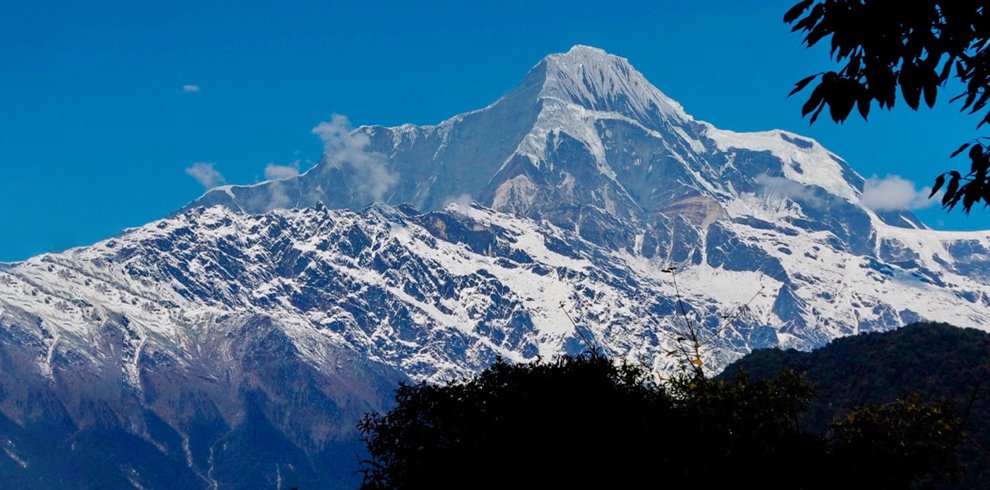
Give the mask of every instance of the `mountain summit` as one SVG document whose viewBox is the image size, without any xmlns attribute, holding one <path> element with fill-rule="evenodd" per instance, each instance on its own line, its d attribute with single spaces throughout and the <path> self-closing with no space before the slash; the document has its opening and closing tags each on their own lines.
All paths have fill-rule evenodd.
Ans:
<svg viewBox="0 0 990 490">
<path fill-rule="evenodd" d="M 546 56 L 530 73 L 530 77 L 543 77 L 543 82 L 540 97 L 545 100 L 556 100 L 577 104 L 589 110 L 620 114 L 647 126 L 656 127 L 665 119 L 680 122 L 691 120 L 679 104 L 662 93 L 654 86 L 624 58 L 609 54 L 600 49 L 582 45 L 575 45 L 568 52 Z"/>
<path fill-rule="evenodd" d="M 930 231 L 909 211 L 875 212 L 861 203 L 864 179 L 844 161 L 814 140 L 781 130 L 738 134 L 695 119 L 643 77 L 626 59 L 580 44 L 563 53 L 549 55 L 534 66 L 516 89 L 486 108 L 453 117 L 434 126 L 363 126 L 328 145 L 323 160 L 312 170 L 294 179 L 212 190 L 188 207 L 218 204 L 256 214 L 280 205 L 303 206 L 321 203 L 334 208 L 362 209 L 375 199 L 394 205 L 407 204 L 424 212 L 441 211 L 448 202 L 472 200 L 495 211 L 548 223 L 598 247 L 652 263 L 657 268 L 674 265 L 697 273 L 698 288 L 718 290 L 704 281 L 726 281 L 734 273 L 755 273 L 773 293 L 764 320 L 785 344 L 811 348 L 829 338 L 865 329 L 884 328 L 922 318 L 975 327 L 990 324 L 980 308 L 990 305 L 986 269 L 990 256 L 987 233 L 949 233 Z M 371 176 L 395 176 L 375 195 L 362 191 Z M 711 293 L 705 301 L 723 305 L 727 298 Z M 954 291 L 940 301 L 931 299 L 950 289 Z"/>
<path fill-rule="evenodd" d="M 747 196 L 784 199 L 802 208 L 787 217 L 813 220 L 835 233 L 849 250 L 868 250 L 871 222 L 876 221 L 900 227 L 924 228 L 910 212 L 875 213 L 860 204 L 864 179 L 839 158 L 812 140 L 786 132 L 734 133 L 691 118 L 679 105 L 647 81 L 627 60 L 588 46 L 576 46 L 564 53 L 549 55 L 532 68 L 519 87 L 486 108 L 462 114 L 432 126 L 364 126 L 328 142 L 326 155 L 313 169 L 297 177 L 247 186 L 226 186 L 212 190 L 187 207 L 221 205 L 251 213 L 321 203 L 330 207 L 360 210 L 375 200 L 395 205 L 408 204 L 423 211 L 441 210 L 449 201 L 470 199 L 502 212 L 548 220 L 591 241 L 647 257 L 662 256 L 692 240 L 678 231 L 678 227 L 691 227 L 690 235 L 704 235 L 704 229 Z"/>
<path fill-rule="evenodd" d="M 235 209 L 256 213 L 287 206 L 306 206 L 321 202 L 328 206 L 359 210 L 376 200 L 394 204 L 408 204 L 425 211 L 439 210 L 450 200 L 469 198 L 502 211 L 553 218 L 555 222 L 575 227 L 581 218 L 574 212 L 586 205 L 594 205 L 613 218 L 649 221 L 647 213 L 657 207 L 650 196 L 630 195 L 630 188 L 639 193 L 643 176 L 656 183 L 665 166 L 678 164 L 669 159 L 692 156 L 701 144 L 698 138 L 705 127 L 694 122 L 679 105 L 647 81 L 628 61 L 593 47 L 577 46 L 565 53 L 549 55 L 532 68 L 518 88 L 484 109 L 456 116 L 435 126 L 363 127 L 327 147 L 327 153 L 316 167 L 297 178 L 246 186 L 227 186 L 212 190 L 189 206 L 222 204 Z M 650 175 L 628 170 L 622 154 L 610 154 L 619 141 L 606 132 L 612 127 L 636 137 L 663 140 L 650 144 L 664 148 L 664 154 L 635 154 L 636 161 L 652 158 L 660 165 L 647 165 Z M 371 193 L 365 183 L 374 178 L 390 180 Z M 683 162 L 697 167 L 704 162 Z M 379 171 L 369 174 L 369 165 Z M 360 152 L 348 151 L 360 145 Z"/>
<path fill-rule="evenodd" d="M 848 164 L 813 140 L 780 130 L 739 134 L 693 119 L 621 58 L 582 45 L 539 61 L 517 88 L 489 106 L 430 126 L 365 126 L 352 130 L 339 118 L 315 128 L 327 148 L 320 163 L 301 175 L 252 185 L 218 187 L 172 215 L 96 244 L 0 267 L 0 470 L 14 487 L 49 487 L 57 474 L 91 487 L 348 487 L 360 448 L 353 429 L 362 412 L 383 408 L 398 381 L 445 380 L 477 372 L 500 358 L 522 361 L 580 352 L 590 343 L 608 353 L 664 372 L 676 368 L 678 339 L 689 321 L 710 340 L 702 353 L 705 368 L 715 371 L 752 349 L 775 346 L 811 349 L 839 336 L 930 320 L 986 329 L 990 323 L 990 232 L 951 233 L 928 230 L 909 212 L 876 213 L 861 202 L 864 181 Z"/>
</svg>

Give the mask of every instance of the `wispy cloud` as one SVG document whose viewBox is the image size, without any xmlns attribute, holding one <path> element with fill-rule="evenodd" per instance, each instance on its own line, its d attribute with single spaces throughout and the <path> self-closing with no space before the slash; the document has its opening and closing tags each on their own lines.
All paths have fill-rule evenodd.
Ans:
<svg viewBox="0 0 990 490">
<path fill-rule="evenodd" d="M 816 196 L 811 187 L 806 186 L 800 183 L 781 177 L 777 177 L 764 174 L 760 174 L 755 179 L 758 184 L 763 187 L 764 191 L 768 193 L 813 205 L 818 206 L 822 204 L 820 199 Z"/>
<path fill-rule="evenodd" d="M 195 93 L 200 91 L 200 86 L 196 84 L 186 84 L 181 87 L 181 88 L 183 92 L 188 93 Z"/>
<path fill-rule="evenodd" d="M 278 181 L 273 181 L 268 186 L 269 199 L 267 207 L 267 210 L 287 208 L 291 207 L 293 200 L 288 189 L 284 187 L 282 182 Z"/>
<path fill-rule="evenodd" d="M 443 207 L 445 208 L 452 205 L 459 209 L 465 209 L 470 208 L 472 202 L 472 198 L 468 193 L 464 193 L 456 196 L 449 196 L 443 200 L 444 203 Z"/>
<path fill-rule="evenodd" d="M 192 177 L 206 189 L 210 189 L 226 182 L 222 174 L 214 168 L 214 163 L 204 162 L 197 162 L 185 169 L 185 173 Z"/>
<path fill-rule="evenodd" d="M 917 210 L 933 205 L 937 200 L 927 198 L 931 191 L 930 187 L 918 189 L 915 183 L 896 175 L 890 175 L 880 178 L 874 175 L 865 182 L 861 203 L 868 208 L 878 212 L 905 210 Z"/>
<path fill-rule="evenodd" d="M 367 150 L 370 143 L 368 135 L 361 133 L 352 133 L 352 126 L 345 116 L 334 114 L 329 122 L 322 122 L 311 131 L 323 140 L 325 157 L 328 164 L 340 168 L 349 168 L 353 175 L 353 184 L 358 192 L 376 201 L 381 200 L 388 191 L 398 183 L 398 175 L 388 169 L 385 155 Z"/>
<path fill-rule="evenodd" d="M 298 176 L 300 173 L 300 163 L 297 161 L 287 165 L 281 165 L 273 163 L 269 163 L 264 170 L 265 180 L 279 180 Z"/>
</svg>

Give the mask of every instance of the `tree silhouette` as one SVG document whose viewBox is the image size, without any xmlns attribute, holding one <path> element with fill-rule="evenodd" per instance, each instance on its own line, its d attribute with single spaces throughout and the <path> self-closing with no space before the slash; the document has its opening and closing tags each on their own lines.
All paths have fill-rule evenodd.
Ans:
<svg viewBox="0 0 990 490">
<path fill-rule="evenodd" d="M 949 79 L 955 77 L 965 86 L 964 91 L 950 100 L 962 100 L 961 110 L 972 115 L 985 110 L 977 128 L 990 121 L 990 17 L 985 0 L 802 0 L 786 12 L 783 21 L 804 34 L 804 42 L 809 47 L 830 38 L 831 57 L 842 65 L 842 69 L 814 74 L 797 82 L 792 95 L 814 85 L 801 112 L 814 123 L 826 107 L 835 123 L 844 121 L 855 108 L 865 120 L 874 102 L 882 109 L 891 109 L 895 104 L 898 89 L 909 108 L 918 110 L 922 101 L 931 108 Z M 966 142 L 951 154 L 952 158 L 967 150 L 971 164 L 968 173 L 953 170 L 937 176 L 930 197 L 944 187 L 943 207 L 950 210 L 960 203 L 967 213 L 979 200 L 990 206 L 990 182 L 987 177 L 990 166 L 990 148 L 986 143 L 990 138 L 981 137 Z"/>
<path fill-rule="evenodd" d="M 807 407 L 813 393 L 802 377 L 787 370 L 772 380 L 748 381 L 744 373 L 727 380 L 706 378 L 698 370 L 660 382 L 638 367 L 615 364 L 600 354 L 518 365 L 499 362 L 476 377 L 442 385 L 422 384 L 399 387 L 396 408 L 385 414 L 368 414 L 360 426 L 371 458 L 363 464 L 363 488 L 621 488 L 656 487 L 800 489 L 859 488 L 858 481 L 880 481 L 884 488 L 914 488 L 952 476 L 958 422 L 947 410 L 917 402 L 856 412 L 824 435 L 802 431 L 797 418 Z M 884 464 L 873 467 L 865 463 L 882 454 Z M 876 472 L 894 472 L 894 478 Z"/>
</svg>

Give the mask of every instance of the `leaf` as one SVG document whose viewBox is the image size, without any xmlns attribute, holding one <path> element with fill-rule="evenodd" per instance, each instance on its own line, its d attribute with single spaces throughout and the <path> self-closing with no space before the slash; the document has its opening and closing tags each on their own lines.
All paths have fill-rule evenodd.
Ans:
<svg viewBox="0 0 990 490">
<path fill-rule="evenodd" d="M 967 142 L 962 145 L 950 155 L 950 158 L 953 158 L 957 156 L 968 147 L 973 144 L 971 143 L 973 142 Z"/>
<path fill-rule="evenodd" d="M 984 207 L 990 206 L 990 186 L 988 186 L 984 185 L 982 189 L 981 198 L 984 202 Z"/>
<path fill-rule="evenodd" d="M 816 4 L 815 6 L 807 16 L 796 23 L 792 28 L 792 33 L 801 30 L 811 31 L 816 23 L 820 20 L 824 12 L 824 8 L 823 4 Z M 814 43 L 808 43 L 809 47 Z"/>
<path fill-rule="evenodd" d="M 973 112 L 983 109 L 987 104 L 990 99 L 990 92 L 982 91 L 979 97 L 973 105 Z"/>
<path fill-rule="evenodd" d="M 802 0 L 793 6 L 785 13 L 783 18 L 783 22 L 789 24 L 791 23 L 799 17 L 801 13 L 805 11 L 811 4 L 814 0 Z"/>
<path fill-rule="evenodd" d="M 937 89 L 936 82 L 932 81 L 925 84 L 923 88 L 923 92 L 925 101 L 929 108 L 933 107 L 936 101 Z"/>
<path fill-rule="evenodd" d="M 983 145 L 976 144 L 970 149 L 969 156 L 971 159 L 971 174 L 985 173 L 990 165 L 990 156 L 983 152 Z"/>
<path fill-rule="evenodd" d="M 990 114 L 989 112 L 979 124 L 978 123 L 978 128 L 987 123 L 990 122 Z"/>
<path fill-rule="evenodd" d="M 944 184 L 945 182 L 945 174 L 940 174 L 935 180 L 930 194 L 929 199 L 933 197 Z"/>
<path fill-rule="evenodd" d="M 953 199 L 959 187 L 960 179 L 958 172 L 952 172 L 955 173 L 949 183 L 946 192 L 942 199 L 943 206 L 955 206 L 954 205 Z M 950 205 L 950 201 L 952 204 Z"/>
<path fill-rule="evenodd" d="M 810 119 L 810 123 L 813 124 L 817 119 L 820 114 L 824 108 L 824 104 L 823 104 L 819 106 L 819 107 L 814 113 Z"/>
<path fill-rule="evenodd" d="M 864 93 L 857 101 L 857 107 L 860 113 L 864 120 L 868 120 L 868 115 L 870 111 L 871 101 L 870 97 Z"/>
<path fill-rule="evenodd" d="M 977 200 L 979 196 L 971 189 L 965 189 L 963 200 L 963 208 L 965 213 L 969 214 L 972 206 Z"/>
<path fill-rule="evenodd" d="M 885 107 L 888 109 L 894 107 L 896 99 L 896 85 L 892 82 L 882 86 L 878 89 L 876 89 L 876 98 L 882 101 L 881 107 Z"/>
<path fill-rule="evenodd" d="M 809 47 L 815 45 L 819 41 L 826 36 L 830 34 L 830 32 L 824 29 L 819 28 L 812 31 L 806 36 L 805 41 Z"/>
<path fill-rule="evenodd" d="M 814 74 L 803 79 L 799 81 L 795 84 L 795 88 L 788 94 L 788 98 L 789 97 L 804 89 L 812 80 L 819 76 L 819 74 Z"/>
<path fill-rule="evenodd" d="M 919 67 L 910 62 L 905 61 L 898 76 L 898 83 L 900 86 L 903 97 L 907 103 L 913 110 L 918 110 L 920 101 L 922 86 L 918 77 Z"/>
<path fill-rule="evenodd" d="M 939 82 L 943 82 L 948 79 L 951 69 L 954 64 L 956 56 L 951 54 L 949 58 L 944 64 L 942 70 L 939 74 L 938 77 Z"/>
<path fill-rule="evenodd" d="M 703 361 L 699 358 L 695 358 L 691 360 L 691 364 L 697 366 L 697 367 L 701 367 L 703 365 Z"/>
<path fill-rule="evenodd" d="M 815 88 L 802 108 L 802 116 L 806 116 L 810 113 L 818 108 L 822 105 L 824 97 L 824 90 L 823 88 L 824 84 L 822 83 Z"/>
<path fill-rule="evenodd" d="M 830 117 L 836 122 L 842 122 L 846 119 L 856 103 L 856 101 L 845 86 L 842 91 L 835 93 L 833 98 L 829 102 Z"/>
<path fill-rule="evenodd" d="M 974 145 L 970 150 L 968 155 L 971 159 L 975 161 L 983 156 L 983 151 L 981 145 Z"/>
<path fill-rule="evenodd" d="M 950 211 L 954 209 L 960 199 L 962 195 L 963 194 L 957 194 L 954 198 L 950 200 L 950 202 L 942 206 L 944 208 Z"/>
<path fill-rule="evenodd" d="M 902 89 L 902 93 L 907 103 L 911 109 L 916 110 L 919 108 L 921 92 L 921 87 L 917 85 L 902 83 L 901 87 Z"/>
</svg>

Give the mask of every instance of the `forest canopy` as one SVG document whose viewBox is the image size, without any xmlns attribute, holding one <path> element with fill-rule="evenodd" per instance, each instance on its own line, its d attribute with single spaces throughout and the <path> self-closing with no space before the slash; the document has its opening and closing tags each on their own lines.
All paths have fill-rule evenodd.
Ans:
<svg viewBox="0 0 990 490">
<path fill-rule="evenodd" d="M 878 488 L 909 488 L 954 478 L 957 473 L 954 450 L 959 440 L 958 421 L 950 408 L 912 398 L 858 410 L 834 422 L 825 434 L 803 430 L 798 420 L 813 398 L 813 390 L 801 375 L 786 370 L 769 380 L 748 380 L 744 373 L 728 379 L 711 379 L 691 370 L 662 381 L 638 367 L 618 364 L 596 354 L 525 364 L 498 363 L 473 378 L 441 385 L 419 384 L 399 387 L 396 407 L 388 413 L 367 415 L 360 427 L 371 457 L 363 466 L 363 488 L 489 487 L 493 488 L 595 486 L 618 488 L 639 486 L 644 480 L 664 487 L 721 488 L 754 486 L 772 489 L 860 488 L 866 481 Z"/>
</svg>

